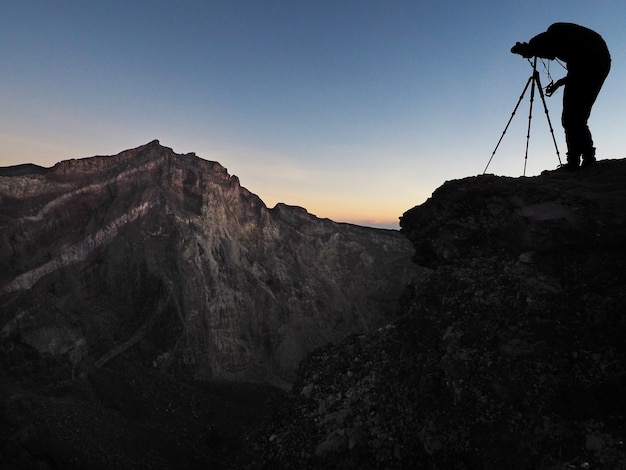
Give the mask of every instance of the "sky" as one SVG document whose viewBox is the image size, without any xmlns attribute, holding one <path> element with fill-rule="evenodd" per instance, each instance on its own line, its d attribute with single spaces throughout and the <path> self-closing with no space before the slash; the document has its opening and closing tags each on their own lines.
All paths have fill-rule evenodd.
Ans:
<svg viewBox="0 0 626 470">
<path fill-rule="evenodd" d="M 65 159 L 115 154 L 155 140 L 179 153 L 195 152 L 201 158 L 220 162 L 270 208 L 279 202 L 303 207 L 318 217 L 375 227 L 397 228 L 401 213 L 426 200 L 445 181 L 488 173 L 506 176 L 533 176 L 558 166 L 559 162 L 540 98 L 535 99 L 527 160 L 525 155 L 530 99 L 527 91 L 506 133 L 502 135 L 532 71 L 528 61 L 509 52 L 515 41 L 527 41 L 556 21 L 574 22 L 596 30 L 604 37 L 612 54 L 612 69 L 594 107 L 589 123 L 599 158 L 626 158 L 626 56 L 626 2 L 620 0 L 431 1 L 427 0 L 181 0 L 0 1 L 0 167 L 30 162 L 47 167 Z M 560 121 L 562 89 L 546 100 L 562 162 L 567 152 Z M 556 61 L 538 64 L 543 87 L 567 73 Z"/>
</svg>

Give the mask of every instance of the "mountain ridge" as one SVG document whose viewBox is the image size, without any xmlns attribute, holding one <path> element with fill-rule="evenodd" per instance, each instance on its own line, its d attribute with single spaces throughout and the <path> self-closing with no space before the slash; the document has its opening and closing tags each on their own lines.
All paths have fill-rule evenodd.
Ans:
<svg viewBox="0 0 626 470">
<path fill-rule="evenodd" d="M 120 325 L 136 328 L 143 323 L 147 337 L 163 327 L 158 319 L 150 320 L 150 310 L 163 311 L 169 322 L 178 323 L 187 345 L 164 350 L 155 349 L 149 363 L 167 352 L 170 356 L 168 368 L 191 369 L 199 376 L 256 375 L 289 376 L 307 351 L 357 329 L 363 330 L 379 323 L 394 310 L 386 303 L 417 270 L 410 262 L 410 244 L 396 231 L 366 228 L 315 217 L 302 208 L 280 204 L 269 210 L 260 198 L 246 189 L 218 163 L 201 159 L 193 153 L 177 154 L 157 141 L 113 155 L 61 161 L 42 174 L 38 173 L 0 178 L 0 215 L 3 225 L 0 253 L 5 268 L 0 275 L 0 296 L 6 305 L 25 304 L 3 312 L 3 337 L 26 335 L 33 347 L 54 355 L 65 355 L 80 339 L 90 361 L 97 361 L 118 343 L 113 336 L 126 335 Z M 41 295 L 43 303 L 55 302 L 59 311 L 47 321 L 62 324 L 66 335 L 40 334 L 34 299 Z M 85 335 L 94 325 L 92 315 L 73 311 L 77 304 L 87 311 L 107 311 L 112 330 L 102 337 Z M 352 305 L 347 292 L 360 298 L 359 305 Z M 276 322 L 262 338 L 258 332 L 268 328 L 267 322 Z M 404 267 L 394 274 L 393 264 Z"/>
</svg>

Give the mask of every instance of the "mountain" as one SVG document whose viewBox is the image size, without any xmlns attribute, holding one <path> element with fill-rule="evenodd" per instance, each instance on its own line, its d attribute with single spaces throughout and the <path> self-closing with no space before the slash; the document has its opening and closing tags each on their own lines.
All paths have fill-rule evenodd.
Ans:
<svg viewBox="0 0 626 470">
<path fill-rule="evenodd" d="M 131 469 L 135 468 L 342 469 L 619 469 L 626 468 L 626 290 L 626 160 L 605 160 L 577 173 L 557 171 L 526 179 L 484 175 L 446 182 L 424 203 L 404 212 L 399 233 L 320 220 L 302 209 L 281 204 L 270 210 L 221 166 L 190 154 L 179 155 L 155 142 L 117 155 L 61 162 L 50 169 L 32 166 L 0 170 L 0 468 Z"/>
<path fill-rule="evenodd" d="M 29 164 L 0 169 L 0 443 L 0 467 L 35 465 L 54 468 L 136 468 L 141 464 L 157 468 L 193 468 L 218 464 L 239 434 L 281 395 L 265 383 L 289 389 L 301 360 L 314 349 L 353 334 L 373 331 L 395 316 L 400 291 L 422 271 L 411 261 L 412 245 L 399 231 L 368 228 L 316 218 L 303 208 L 280 204 L 270 209 L 218 163 L 175 152 L 155 141 L 120 154 L 62 161 L 48 169 Z"/>
<path fill-rule="evenodd" d="M 92 364 L 100 367 L 119 354 L 135 355 L 140 362 L 199 378 L 227 378 L 290 381 L 300 360 L 311 350 L 355 332 L 365 332 L 383 324 L 394 311 L 394 302 L 403 286 L 417 271 L 410 261 L 411 244 L 396 231 L 371 229 L 317 218 L 301 208 L 280 204 L 270 210 L 219 163 L 206 161 L 192 154 L 180 155 L 156 142 L 112 156 L 63 161 L 48 170 L 26 166 L 4 172 L 15 176 L 0 178 L 0 258 L 3 268 L 0 274 L 1 340 L 20 343 L 78 370 Z"/>
<path fill-rule="evenodd" d="M 236 468 L 485 469 L 626 469 L 626 290 L 626 160 L 605 160 L 578 173 L 548 172 L 533 178 L 510 178 L 485 175 L 446 182 L 424 203 L 407 211 L 401 218 L 401 230 L 415 246 L 415 262 L 431 270 L 405 290 L 398 319 L 373 333 L 351 336 L 341 343 L 316 350 L 302 365 L 287 406 L 248 436 L 249 443 Z"/>
</svg>

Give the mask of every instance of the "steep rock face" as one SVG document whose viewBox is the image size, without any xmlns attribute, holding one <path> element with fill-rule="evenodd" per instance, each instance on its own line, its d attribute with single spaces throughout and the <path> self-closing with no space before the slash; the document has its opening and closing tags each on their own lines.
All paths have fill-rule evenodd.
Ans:
<svg viewBox="0 0 626 470">
<path fill-rule="evenodd" d="M 242 457 L 242 466 L 254 456 L 256 463 L 247 468 L 329 468 L 518 469 L 626 469 L 626 340 L 626 249 L 625 244 L 626 160 L 600 161 L 596 167 L 576 174 L 547 173 L 533 178 L 505 178 L 488 175 L 447 182 L 423 204 L 404 213 L 400 226 L 416 247 L 415 260 L 432 269 L 403 295 L 403 312 L 395 323 L 372 334 L 352 336 L 338 345 L 320 349 L 302 364 L 289 406 L 282 415 L 253 434 L 250 455 Z"/>
<path fill-rule="evenodd" d="M 112 156 L 63 161 L 49 169 L 29 165 L 0 171 L 0 341 L 5 351 L 12 351 L 14 360 L 4 365 L 8 368 L 25 367 L 19 359 L 33 354 L 52 362 L 60 374 L 73 374 L 90 365 L 101 366 L 121 354 L 152 366 L 198 378 L 222 377 L 252 380 L 291 380 L 300 359 L 312 349 L 353 332 L 365 332 L 381 324 L 394 309 L 394 301 L 402 288 L 417 272 L 410 262 L 411 245 L 396 231 L 370 229 L 316 218 L 302 209 L 281 204 L 270 210 L 219 163 L 203 160 L 192 154 L 180 155 L 156 142 Z"/>
</svg>

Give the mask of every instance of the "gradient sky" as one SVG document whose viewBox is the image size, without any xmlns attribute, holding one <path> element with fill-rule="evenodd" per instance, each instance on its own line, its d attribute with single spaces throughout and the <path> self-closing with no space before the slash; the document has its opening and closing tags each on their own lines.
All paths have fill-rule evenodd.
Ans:
<svg viewBox="0 0 626 470">
<path fill-rule="evenodd" d="M 218 161 L 270 207 L 279 202 L 302 206 L 317 216 L 365 225 L 396 228 L 401 213 L 426 200 L 443 181 L 482 174 L 531 72 L 529 62 L 508 52 L 515 41 L 525 41 L 557 21 L 575 22 L 599 31 L 609 45 L 614 66 L 593 109 L 590 125 L 600 158 L 626 158 L 626 1 L 528 0 L 521 1 L 285 0 L 162 1 L 156 0 L 0 1 L 0 167 L 29 162 L 48 167 L 64 159 L 116 154 L 156 139 L 178 153 L 195 152 L 202 158 Z M 527 94 L 487 172 L 509 176 L 522 176 L 528 119 Z M 526 177 L 559 165 L 539 98 L 534 108 Z M 566 152 L 560 120 L 562 93 L 561 89 L 547 102 L 563 162 Z M 550 72 L 555 81 L 566 73 L 558 63 L 551 63 Z M 539 66 L 544 87 L 549 81 L 545 68 Z"/>
</svg>

